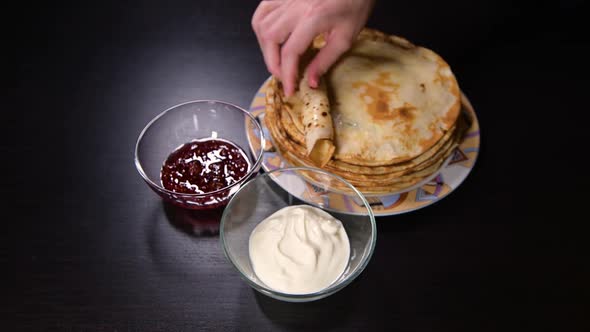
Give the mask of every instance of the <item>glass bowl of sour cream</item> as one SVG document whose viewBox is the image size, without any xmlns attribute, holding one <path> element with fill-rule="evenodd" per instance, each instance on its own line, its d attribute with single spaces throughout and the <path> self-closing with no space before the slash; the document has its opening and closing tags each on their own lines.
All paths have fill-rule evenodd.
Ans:
<svg viewBox="0 0 590 332">
<path fill-rule="evenodd" d="M 257 175 L 262 162 L 264 141 L 261 125 L 248 111 L 229 103 L 213 100 L 199 100 L 184 103 L 168 108 L 149 122 L 138 137 L 135 152 L 135 163 L 137 170 L 148 186 L 166 201 L 182 208 L 194 210 L 205 210 L 223 208 L 228 202 L 231 196 L 249 179 Z M 250 145 L 246 134 L 245 125 L 257 134 Z"/>
<path fill-rule="evenodd" d="M 275 170 L 260 175 L 246 183 L 234 194 L 223 213 L 220 226 L 220 241 L 226 257 L 250 286 L 261 293 L 280 300 L 292 302 L 304 302 L 316 300 L 332 295 L 350 284 L 366 267 L 374 251 L 376 240 L 376 226 L 373 211 L 363 195 L 345 180 L 338 176 L 318 168 L 295 167 Z M 347 188 L 347 194 L 343 194 L 342 188 Z"/>
</svg>

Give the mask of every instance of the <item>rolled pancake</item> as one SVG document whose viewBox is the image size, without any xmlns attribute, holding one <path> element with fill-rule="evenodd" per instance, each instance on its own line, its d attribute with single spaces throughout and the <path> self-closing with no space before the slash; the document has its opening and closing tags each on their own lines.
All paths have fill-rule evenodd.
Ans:
<svg viewBox="0 0 590 332">
<path fill-rule="evenodd" d="M 330 108 L 325 83 L 321 79 L 320 86 L 316 89 L 311 89 L 307 84 L 307 78 L 302 79 L 298 90 L 293 96 L 286 98 L 281 92 L 280 84 L 273 78 L 269 84 L 276 87 L 275 93 L 281 107 L 281 114 L 277 116 L 278 119 L 290 138 L 299 144 L 303 145 L 307 151 L 306 154 L 313 162 L 315 167 L 323 167 L 331 160 L 335 147 L 333 143 L 333 135 L 334 137 L 332 118 L 330 114 Z"/>
<path fill-rule="evenodd" d="M 283 102 L 281 103 L 282 111 L 286 113 L 289 117 L 292 122 L 293 129 L 300 133 L 301 135 L 305 134 L 303 123 L 303 110 L 302 112 L 303 103 L 301 99 L 298 94 L 294 94 L 294 95 L 288 98 L 283 98 Z M 273 85 L 278 85 L 278 82 L 273 78 L 270 84 Z"/>
<path fill-rule="evenodd" d="M 284 105 L 282 110 L 278 116 L 278 121 L 280 121 L 280 124 L 289 137 L 291 139 L 301 146 L 305 146 L 305 136 L 304 132 L 298 129 L 296 123 L 301 122 L 293 120 L 292 112 L 287 111 L 290 110 L 290 106 Z"/>
<path fill-rule="evenodd" d="M 329 101 L 325 81 L 321 79 L 317 88 L 313 89 L 309 87 L 307 73 L 305 73 L 300 81 L 299 88 L 299 95 L 302 101 L 302 109 L 305 138 L 305 142 L 308 156 L 317 166 L 321 167 L 325 166 L 332 157 L 335 149 L 333 142 L 334 133 Z"/>
</svg>

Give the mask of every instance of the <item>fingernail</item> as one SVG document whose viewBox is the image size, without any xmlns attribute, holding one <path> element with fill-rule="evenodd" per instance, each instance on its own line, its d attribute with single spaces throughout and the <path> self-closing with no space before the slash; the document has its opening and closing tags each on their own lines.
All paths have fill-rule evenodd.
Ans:
<svg viewBox="0 0 590 332">
<path fill-rule="evenodd" d="M 319 84 L 317 78 L 313 77 L 310 77 L 309 84 L 310 87 L 313 88 L 317 88 Z"/>
<path fill-rule="evenodd" d="M 274 76 L 279 79 L 280 79 L 280 72 L 276 70 L 272 70 L 271 73 Z"/>
</svg>

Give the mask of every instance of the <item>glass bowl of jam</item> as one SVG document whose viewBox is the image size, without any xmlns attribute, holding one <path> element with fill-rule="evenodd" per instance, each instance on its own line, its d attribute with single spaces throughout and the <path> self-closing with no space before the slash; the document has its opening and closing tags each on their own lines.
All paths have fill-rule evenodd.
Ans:
<svg viewBox="0 0 590 332">
<path fill-rule="evenodd" d="M 135 151 L 135 164 L 138 171 L 149 187 L 166 201 L 183 208 L 195 210 L 213 209 L 224 207 L 235 192 L 249 179 L 257 174 L 262 162 L 264 139 L 260 125 L 254 116 L 242 108 L 225 102 L 212 100 L 199 100 L 176 105 L 164 111 L 148 123 L 139 136 Z M 244 124 L 258 133 L 257 144 L 250 149 Z"/>
</svg>

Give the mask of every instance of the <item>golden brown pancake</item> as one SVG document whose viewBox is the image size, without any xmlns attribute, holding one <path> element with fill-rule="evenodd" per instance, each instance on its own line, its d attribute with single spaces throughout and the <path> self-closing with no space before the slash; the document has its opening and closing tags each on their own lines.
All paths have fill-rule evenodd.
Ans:
<svg viewBox="0 0 590 332">
<path fill-rule="evenodd" d="M 365 29 L 361 33 L 349 52 L 343 55 L 326 75 L 319 89 L 310 89 L 307 85 L 307 79 L 302 76 L 298 91 L 291 98 L 285 98 L 279 81 L 272 77 L 268 87 L 265 122 L 276 148 L 288 163 L 298 166 L 318 166 L 343 177 L 364 193 L 387 193 L 409 187 L 436 173 L 461 140 L 466 125 L 460 114 L 461 101 L 458 85 L 449 67 L 443 59 L 430 50 L 416 46 L 404 39 Z"/>
</svg>

